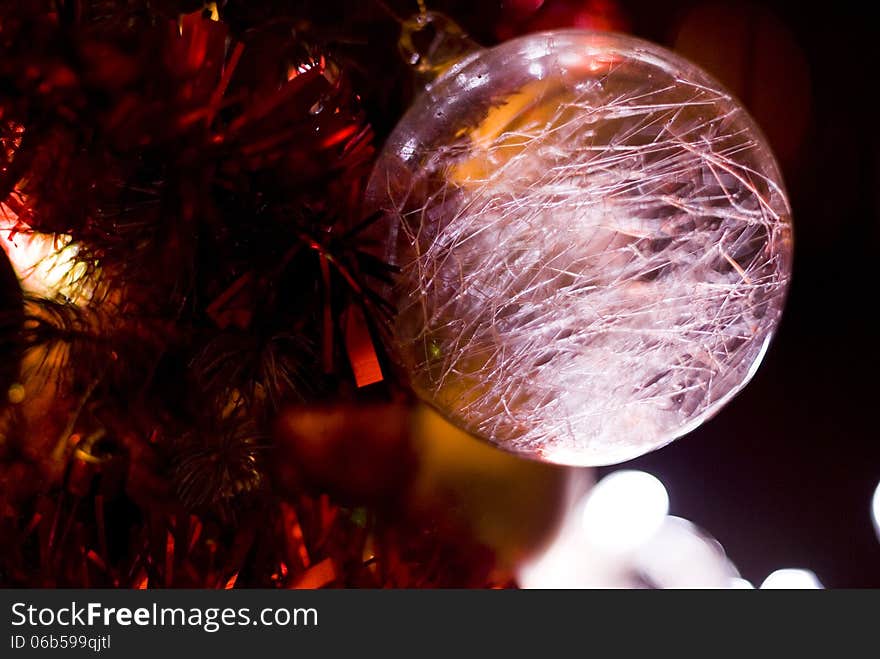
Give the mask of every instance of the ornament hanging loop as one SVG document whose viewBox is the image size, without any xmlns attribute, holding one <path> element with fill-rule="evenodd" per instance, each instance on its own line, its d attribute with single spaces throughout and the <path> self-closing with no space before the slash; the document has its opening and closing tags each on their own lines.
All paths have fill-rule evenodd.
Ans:
<svg viewBox="0 0 880 659">
<path fill-rule="evenodd" d="M 447 69 L 467 55 L 482 49 L 480 45 L 473 41 L 456 22 L 442 13 L 424 10 L 402 22 L 401 34 L 398 44 L 401 55 L 412 68 L 419 84 L 426 86 Z"/>
</svg>

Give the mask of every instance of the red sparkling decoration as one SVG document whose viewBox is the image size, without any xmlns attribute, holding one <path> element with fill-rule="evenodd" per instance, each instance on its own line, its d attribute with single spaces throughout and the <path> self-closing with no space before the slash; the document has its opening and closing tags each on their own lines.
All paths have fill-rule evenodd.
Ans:
<svg viewBox="0 0 880 659">
<path fill-rule="evenodd" d="M 605 31 L 627 32 L 629 24 L 623 10 L 615 0 L 514 0 L 505 4 L 506 12 L 495 28 L 496 37 L 503 41 L 526 33 L 556 29 L 572 28 Z"/>
</svg>

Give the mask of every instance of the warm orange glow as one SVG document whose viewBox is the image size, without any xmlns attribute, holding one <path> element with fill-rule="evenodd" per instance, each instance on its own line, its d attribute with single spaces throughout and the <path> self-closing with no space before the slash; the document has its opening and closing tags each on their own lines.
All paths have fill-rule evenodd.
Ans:
<svg viewBox="0 0 880 659">
<path fill-rule="evenodd" d="M 87 302 L 94 290 L 78 285 L 86 270 L 86 265 L 76 261 L 78 247 L 71 243 L 71 236 L 63 234 L 47 234 L 31 232 L 19 223 L 17 215 L 5 204 L 0 204 L 0 246 L 5 250 L 25 292 L 46 297 L 63 296 L 77 303 Z"/>
<path fill-rule="evenodd" d="M 165 581 L 167 585 L 173 583 L 174 564 L 175 542 L 173 535 L 170 531 L 167 532 L 166 545 L 166 552 Z"/>
<path fill-rule="evenodd" d="M 317 589 L 328 585 L 336 579 L 336 571 L 332 559 L 327 558 L 308 569 L 289 587 L 293 589 Z"/>
<path fill-rule="evenodd" d="M 133 583 L 133 589 L 143 590 L 147 589 L 149 583 L 149 579 L 148 575 L 145 570 L 142 569 L 138 576 L 136 578 Z"/>
<path fill-rule="evenodd" d="M 329 148 L 338 145 L 354 135 L 359 129 L 355 124 L 344 128 L 331 135 L 320 144 L 321 148 Z"/>
<path fill-rule="evenodd" d="M 289 548 L 296 551 L 304 567 L 308 567 L 311 563 L 310 557 L 306 548 L 302 531 L 295 509 L 289 505 L 283 502 L 282 507 L 282 515 L 284 526 L 288 531 L 289 537 L 288 544 Z"/>
<path fill-rule="evenodd" d="M 373 342 L 362 309 L 357 305 L 352 305 L 349 309 L 345 319 L 345 344 L 358 388 L 363 387 L 383 380 L 383 376 Z"/>
<path fill-rule="evenodd" d="M 225 590 L 233 589 L 237 580 L 238 572 L 235 572 L 227 581 L 224 586 Z"/>
</svg>

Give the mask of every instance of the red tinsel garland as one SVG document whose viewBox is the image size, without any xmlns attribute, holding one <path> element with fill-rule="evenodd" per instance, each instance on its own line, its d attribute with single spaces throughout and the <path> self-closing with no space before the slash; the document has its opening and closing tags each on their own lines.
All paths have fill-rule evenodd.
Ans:
<svg viewBox="0 0 880 659">
<path fill-rule="evenodd" d="M 232 35 L 215 8 L 178 15 L 178 3 L 71 2 L 0 2 L 0 219 L 15 264 L 16 236 L 63 236 L 70 255 L 66 289 L 21 297 L 8 276 L 1 279 L 0 346 L 23 362 L 19 374 L 1 374 L 10 393 L 0 419 L 0 579 L 3 585 L 160 587 L 183 586 L 485 586 L 493 581 L 493 555 L 451 524 L 410 518 L 393 505 L 341 506 L 305 483 L 280 483 L 269 469 L 277 414 L 293 402 L 345 397 L 353 378 L 346 358 L 369 342 L 370 325 L 382 322 L 382 302 L 371 293 L 371 278 L 387 278 L 388 270 L 363 250 L 359 199 L 373 153 L 372 133 L 345 72 L 322 50 L 300 39 L 296 20 L 275 19 Z M 370 382 L 380 377 L 375 356 L 366 360 Z"/>
</svg>

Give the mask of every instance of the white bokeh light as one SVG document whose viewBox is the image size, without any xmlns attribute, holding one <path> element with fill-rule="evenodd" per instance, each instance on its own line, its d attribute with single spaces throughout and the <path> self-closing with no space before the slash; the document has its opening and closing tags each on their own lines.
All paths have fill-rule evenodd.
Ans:
<svg viewBox="0 0 880 659">
<path fill-rule="evenodd" d="M 759 587 L 762 589 L 822 589 L 823 587 L 816 574 L 809 570 L 796 568 L 786 568 L 777 570 L 770 574 Z"/>
<path fill-rule="evenodd" d="M 647 541 L 660 529 L 668 512 L 669 506 L 668 494 L 662 482 L 654 476 L 646 472 L 631 470 L 622 470 L 610 474 L 601 480 L 590 493 L 584 505 L 582 517 L 583 529 L 591 545 L 608 553 L 625 553 L 636 549 Z"/>
<path fill-rule="evenodd" d="M 874 527 L 879 540 L 880 538 L 880 484 L 879 482 L 873 494 L 871 509 L 872 518 Z"/>
<path fill-rule="evenodd" d="M 743 578 L 736 577 L 729 580 L 729 589 L 748 589 L 750 590 L 755 589 L 754 585 L 749 581 Z"/>
<path fill-rule="evenodd" d="M 634 559 L 633 565 L 638 571 L 653 587 L 662 589 L 679 588 L 712 588 L 725 589 L 730 587 L 731 580 L 739 576 L 738 571 L 728 558 L 719 542 L 689 521 L 678 517 L 667 516 L 658 531 L 640 547 Z"/>
<path fill-rule="evenodd" d="M 620 470 L 609 474 L 583 494 L 574 495 L 554 541 L 539 555 L 521 565 L 518 570 L 518 585 L 523 588 L 686 588 L 753 589 L 754 585 L 743 579 L 716 539 L 688 520 L 668 515 L 669 496 L 662 482 L 649 473 L 633 470 Z"/>
</svg>

